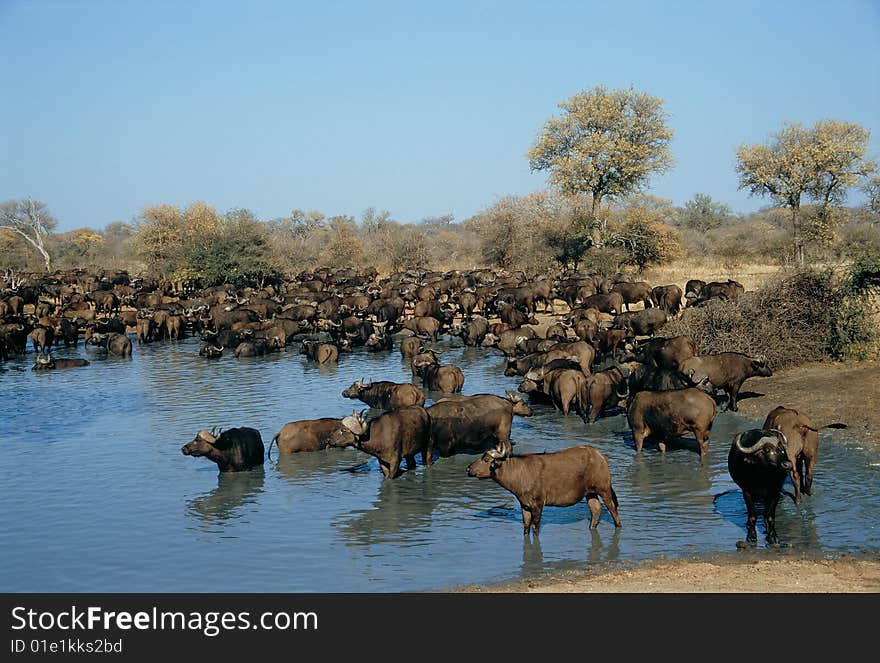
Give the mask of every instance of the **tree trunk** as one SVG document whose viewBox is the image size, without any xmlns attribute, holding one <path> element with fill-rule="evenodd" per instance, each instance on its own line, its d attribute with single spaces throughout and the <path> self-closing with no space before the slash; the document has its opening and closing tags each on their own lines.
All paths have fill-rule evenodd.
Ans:
<svg viewBox="0 0 880 663">
<path fill-rule="evenodd" d="M 795 259 L 799 267 L 803 267 L 805 262 L 803 239 L 798 223 L 798 207 L 792 206 L 791 211 L 791 218 L 793 237 L 795 248 Z"/>
</svg>

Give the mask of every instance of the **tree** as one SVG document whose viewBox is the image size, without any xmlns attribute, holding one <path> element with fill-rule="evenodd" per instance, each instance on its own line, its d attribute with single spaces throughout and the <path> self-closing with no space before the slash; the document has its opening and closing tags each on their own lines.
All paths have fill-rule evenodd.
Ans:
<svg viewBox="0 0 880 663">
<path fill-rule="evenodd" d="M 680 219 L 683 226 L 704 233 L 720 227 L 733 217 L 733 213 L 730 207 L 724 204 L 713 200 L 708 194 L 697 193 L 692 200 L 685 203 L 680 215 Z"/>
<path fill-rule="evenodd" d="M 16 233 L 30 244 L 43 258 L 47 272 L 51 272 L 51 257 L 45 246 L 45 241 L 51 230 L 56 227 L 57 222 L 49 213 L 45 203 L 28 198 L 22 201 L 7 201 L 0 205 L 0 228 Z"/>
<path fill-rule="evenodd" d="M 549 170 L 552 182 L 568 195 L 589 193 L 592 197 L 591 217 L 596 220 L 602 200 L 607 197 L 619 197 L 641 190 L 647 183 L 651 175 L 668 170 L 673 165 L 669 147 L 673 132 L 667 125 L 661 99 L 632 89 L 608 91 L 603 85 L 588 91 L 581 91 L 559 105 L 563 112 L 562 116 L 553 118 L 546 123 L 528 154 L 532 171 Z"/>
<path fill-rule="evenodd" d="M 662 222 L 660 213 L 647 208 L 631 208 L 624 211 L 621 219 L 610 228 L 608 244 L 622 250 L 626 256 L 625 263 L 636 266 L 641 273 L 648 265 L 667 262 L 681 256 L 681 245 L 678 231 Z"/>
<path fill-rule="evenodd" d="M 739 188 L 749 190 L 752 195 L 769 195 L 776 205 L 790 209 L 790 222 L 797 263 L 804 265 L 806 240 L 807 236 L 827 236 L 832 222 L 832 206 L 841 204 L 849 187 L 857 183 L 858 179 L 875 171 L 876 163 L 866 159 L 869 133 L 856 124 L 831 120 L 822 120 L 809 129 L 795 123 L 786 124 L 767 144 L 742 146 L 737 151 Z M 799 212 L 804 195 L 820 204 L 820 211 L 805 220 Z"/>
<path fill-rule="evenodd" d="M 880 176 L 875 176 L 866 180 L 862 187 L 863 192 L 867 195 L 867 200 L 865 204 L 865 208 L 876 217 L 880 215 Z"/>
</svg>

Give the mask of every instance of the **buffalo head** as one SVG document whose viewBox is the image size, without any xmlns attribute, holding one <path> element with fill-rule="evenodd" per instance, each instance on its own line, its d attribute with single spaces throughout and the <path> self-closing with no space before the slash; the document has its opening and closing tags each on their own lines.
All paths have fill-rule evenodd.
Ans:
<svg viewBox="0 0 880 663">
<path fill-rule="evenodd" d="M 208 455 L 214 448 L 214 444 L 218 438 L 213 433 L 206 430 L 200 430 L 192 441 L 184 445 L 181 449 L 182 455 L 194 456 L 198 457 Z"/>
</svg>

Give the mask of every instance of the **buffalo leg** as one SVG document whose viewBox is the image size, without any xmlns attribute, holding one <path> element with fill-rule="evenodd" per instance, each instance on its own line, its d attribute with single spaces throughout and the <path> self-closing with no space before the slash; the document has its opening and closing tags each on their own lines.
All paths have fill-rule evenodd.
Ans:
<svg viewBox="0 0 880 663">
<path fill-rule="evenodd" d="M 523 532 L 524 536 L 528 535 L 531 524 L 532 518 L 532 514 L 529 508 L 523 504 L 521 504 L 522 517 L 523 523 Z"/>
<path fill-rule="evenodd" d="M 739 389 L 741 385 L 732 385 L 727 391 L 729 401 L 728 402 L 728 410 L 735 412 L 738 410 L 737 403 L 737 398 Z"/>
<path fill-rule="evenodd" d="M 650 434 L 650 430 L 647 426 L 640 429 L 634 428 L 633 431 L 633 438 L 635 446 L 637 452 L 641 452 L 644 442 Z"/>
<path fill-rule="evenodd" d="M 746 540 L 751 543 L 756 543 L 757 541 L 756 527 L 757 515 L 753 499 L 749 493 L 744 492 L 743 495 L 747 510 L 747 535 Z"/>
<path fill-rule="evenodd" d="M 775 512 L 779 501 L 780 493 L 775 494 L 777 495 L 769 496 L 765 499 L 764 516 L 764 520 L 766 532 L 766 539 L 769 544 L 774 545 L 778 543 L 778 539 L 775 526 Z"/>
<path fill-rule="evenodd" d="M 594 495 L 587 495 L 587 503 L 591 516 L 590 525 L 590 529 L 595 529 L 598 525 L 601 515 L 601 505 L 598 498 Z"/>
<path fill-rule="evenodd" d="M 798 457 L 792 464 L 792 468 L 789 473 L 790 478 L 794 489 L 795 502 L 800 503 L 800 496 L 804 483 L 804 462 L 802 457 Z"/>
<path fill-rule="evenodd" d="M 817 460 L 815 455 L 805 459 L 804 463 L 805 467 L 802 474 L 803 487 L 803 491 L 807 496 L 812 494 L 813 471 Z"/>
<path fill-rule="evenodd" d="M 701 458 L 706 456 L 708 452 L 709 446 L 709 435 L 708 431 L 696 433 L 696 438 L 699 444 L 700 454 Z"/>
<path fill-rule="evenodd" d="M 406 465 L 408 470 L 414 470 L 416 466 L 415 455 L 407 455 L 405 457 Z"/>
<path fill-rule="evenodd" d="M 543 505 L 542 503 L 538 503 L 532 506 L 532 530 L 536 538 L 539 534 Z"/>
<path fill-rule="evenodd" d="M 613 519 L 616 527 L 620 527 L 621 525 L 617 505 L 616 496 L 613 490 L 610 489 L 606 492 L 599 493 L 602 500 Z"/>
</svg>

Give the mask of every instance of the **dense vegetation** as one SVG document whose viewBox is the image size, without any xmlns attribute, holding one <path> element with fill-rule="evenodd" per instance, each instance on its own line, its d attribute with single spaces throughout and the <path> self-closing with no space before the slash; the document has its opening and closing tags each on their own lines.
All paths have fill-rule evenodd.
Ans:
<svg viewBox="0 0 880 663">
<path fill-rule="evenodd" d="M 601 273 L 633 272 L 678 259 L 713 261 L 732 271 L 745 262 L 780 264 L 848 264 L 860 256 L 880 253 L 880 183 L 875 162 L 867 157 L 869 132 L 852 123 L 826 119 L 809 128 L 787 123 L 763 145 L 742 145 L 736 154 L 737 187 L 768 198 L 772 206 L 744 216 L 700 193 L 680 207 L 665 199 L 643 194 L 651 176 L 672 168 L 671 137 L 661 99 L 633 90 L 608 90 L 601 86 L 578 93 L 558 105 L 562 113 L 547 120 L 528 153 L 530 168 L 549 173 L 549 188 L 529 194 L 502 198 L 460 223 L 448 215 L 416 220 L 397 220 L 388 212 L 369 208 L 358 217 L 295 209 L 285 218 L 261 219 L 245 208 L 221 212 L 201 201 L 183 207 L 166 204 L 150 205 L 133 220 L 57 233 L 47 204 L 23 198 L 0 204 L 0 266 L 33 271 L 85 267 L 121 268 L 195 286 L 236 283 L 299 272 L 308 268 L 374 266 L 387 272 L 416 268 L 446 269 L 494 266 L 535 272 L 563 268 L 582 268 Z M 857 186 L 865 193 L 868 201 L 863 207 L 845 207 L 846 194 Z"/>
</svg>

